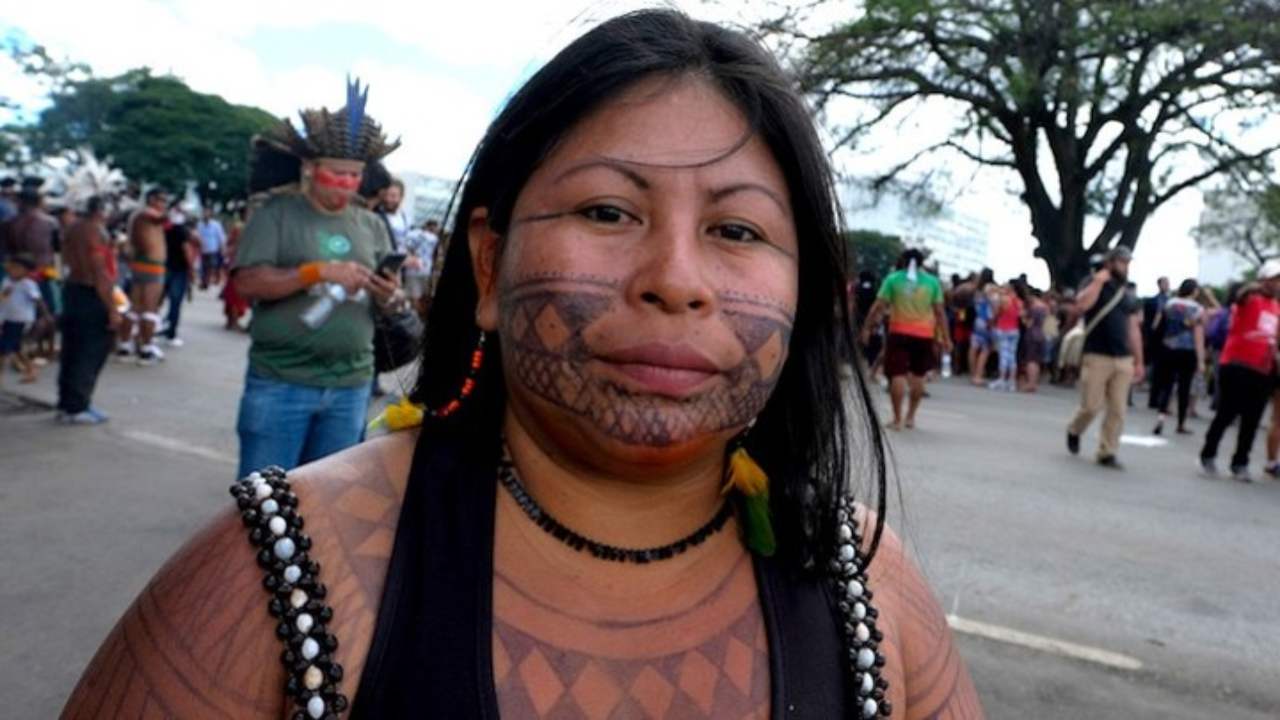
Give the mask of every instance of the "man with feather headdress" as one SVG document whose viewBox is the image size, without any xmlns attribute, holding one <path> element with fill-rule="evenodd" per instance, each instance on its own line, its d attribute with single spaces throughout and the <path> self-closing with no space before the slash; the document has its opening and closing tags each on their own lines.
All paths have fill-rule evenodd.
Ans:
<svg viewBox="0 0 1280 720">
<path fill-rule="evenodd" d="M 387 140 L 379 124 L 364 113 L 368 90 L 348 80 L 346 105 L 335 113 L 324 109 L 301 111 L 301 133 L 287 120 L 254 140 L 250 191 L 272 193 L 246 224 L 237 247 L 233 280 L 239 293 L 254 302 L 248 372 L 237 425 L 240 442 L 240 475 L 271 464 L 289 469 L 356 444 L 362 435 L 374 370 L 373 348 L 374 312 L 382 311 L 399 296 L 396 280 L 373 272 L 392 245 L 383 222 L 374 214 L 352 202 L 366 165 L 375 163 L 400 145 Z"/>
<path fill-rule="evenodd" d="M 91 400 L 98 377 L 112 349 L 122 318 L 115 294 L 117 274 L 115 249 L 106 227 L 107 217 L 125 184 L 124 175 L 84 151 L 80 167 L 67 179 L 66 202 L 78 217 L 67 229 L 61 252 L 66 273 L 63 287 L 62 350 L 58 379 L 58 420 L 71 424 L 98 424 L 106 421 L 107 416 L 92 406 Z"/>
</svg>

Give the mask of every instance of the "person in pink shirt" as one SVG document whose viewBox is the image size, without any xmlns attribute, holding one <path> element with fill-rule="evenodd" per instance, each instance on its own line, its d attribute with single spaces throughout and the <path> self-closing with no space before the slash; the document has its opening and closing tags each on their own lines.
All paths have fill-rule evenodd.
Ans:
<svg viewBox="0 0 1280 720">
<path fill-rule="evenodd" d="M 1017 350 L 1020 337 L 1021 322 L 1024 306 L 1011 284 L 1000 287 L 998 304 L 994 310 L 995 319 L 993 324 L 995 344 L 998 356 L 998 378 L 988 386 L 994 390 L 1013 391 L 1016 385 L 1017 361 Z"/>
<path fill-rule="evenodd" d="M 1211 477 L 1217 475 L 1215 459 L 1220 441 L 1227 428 L 1239 418 L 1236 448 L 1230 465 L 1232 477 L 1243 482 L 1253 482 L 1249 472 L 1249 455 L 1262 415 L 1275 387 L 1277 337 L 1280 333 L 1280 303 L 1276 299 L 1280 294 L 1280 260 L 1274 259 L 1264 263 L 1258 275 L 1259 281 L 1241 290 L 1232 308 L 1226 343 L 1220 357 L 1218 406 L 1200 453 L 1200 463 L 1204 474 Z"/>
</svg>

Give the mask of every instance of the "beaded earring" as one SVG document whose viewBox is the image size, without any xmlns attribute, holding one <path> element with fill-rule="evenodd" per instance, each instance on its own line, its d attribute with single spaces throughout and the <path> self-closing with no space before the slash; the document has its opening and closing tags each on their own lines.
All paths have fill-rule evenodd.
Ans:
<svg viewBox="0 0 1280 720">
<path fill-rule="evenodd" d="M 450 416 L 459 410 L 464 402 L 474 391 L 476 384 L 476 378 L 483 364 L 485 346 L 487 333 L 481 329 L 478 339 L 476 348 L 473 352 L 467 375 L 460 388 L 458 396 L 436 409 L 426 408 L 425 413 L 433 418 L 441 419 Z"/>
<path fill-rule="evenodd" d="M 438 408 L 427 408 L 422 405 L 411 402 L 407 397 L 402 397 L 395 405 L 390 405 L 369 424 L 368 429 L 372 431 L 385 428 L 393 432 L 420 426 L 427 415 L 435 419 L 443 419 L 457 412 L 474 391 L 478 374 L 483 365 L 485 343 L 487 335 L 486 331 L 481 331 L 475 349 L 472 354 L 467 374 L 456 397 Z"/>
</svg>

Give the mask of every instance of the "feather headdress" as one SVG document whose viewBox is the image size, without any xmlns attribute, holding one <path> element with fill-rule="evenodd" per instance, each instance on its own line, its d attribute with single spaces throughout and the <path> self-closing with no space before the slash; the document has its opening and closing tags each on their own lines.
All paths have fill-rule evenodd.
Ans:
<svg viewBox="0 0 1280 720">
<path fill-rule="evenodd" d="M 80 164 L 63 179 L 65 203 L 76 212 L 84 212 L 90 199 L 98 195 L 109 206 L 126 188 L 126 178 L 121 170 L 110 167 L 109 161 L 99 161 L 90 148 L 81 148 L 79 152 Z"/>
<path fill-rule="evenodd" d="M 371 164 L 386 156 L 400 146 L 400 140 L 389 141 L 380 124 L 365 112 L 370 87 L 348 77 L 347 82 L 346 104 L 338 111 L 332 112 L 324 108 L 299 111 L 300 129 L 287 119 L 263 134 L 253 138 L 252 146 L 254 154 L 250 182 L 250 192 L 261 192 L 298 181 L 301 161 L 324 158 L 356 160 Z"/>
</svg>

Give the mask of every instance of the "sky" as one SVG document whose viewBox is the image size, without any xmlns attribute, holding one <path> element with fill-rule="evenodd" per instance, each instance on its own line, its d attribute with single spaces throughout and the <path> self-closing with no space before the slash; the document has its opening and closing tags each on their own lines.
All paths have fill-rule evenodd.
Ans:
<svg viewBox="0 0 1280 720">
<path fill-rule="evenodd" d="M 232 102 L 259 106 L 279 116 L 292 115 L 301 107 L 341 106 L 348 72 L 371 85 L 368 110 L 404 146 L 386 159 L 389 168 L 454 179 L 460 175 L 471 152 L 506 97 L 554 53 L 593 24 L 624 11 L 654 4 L 628 1 L 540 0 L 534 3 L 499 0 L 435 3 L 382 0 L 286 2 L 278 0 L 111 0 L 63 0 L 51 3 L 9 3 L 0 13 L 0 37 L 15 37 L 45 45 L 53 55 L 90 63 L 96 75 L 110 75 L 141 66 L 177 75 L 198 91 L 218 94 Z M 985 171 L 948 196 L 956 210 L 985 219 L 990 229 L 990 263 L 999 278 L 1027 272 L 1034 283 L 1047 284 L 1047 271 L 1030 255 L 1035 245 L 1026 211 L 1017 200 L 1007 175 Z M 1148 222 L 1132 270 L 1143 292 L 1151 291 L 1159 274 L 1179 279 L 1198 272 L 1198 251 L 1189 234 L 1202 209 L 1198 193 L 1190 192 L 1172 201 Z M 761 6 L 750 2 L 683 0 L 669 3 L 705 20 L 741 21 Z M 8 62 L 0 60 L 0 86 L 32 112 L 42 104 L 42 89 Z M 837 156 L 838 170 L 857 175 L 858 162 Z"/>
</svg>

